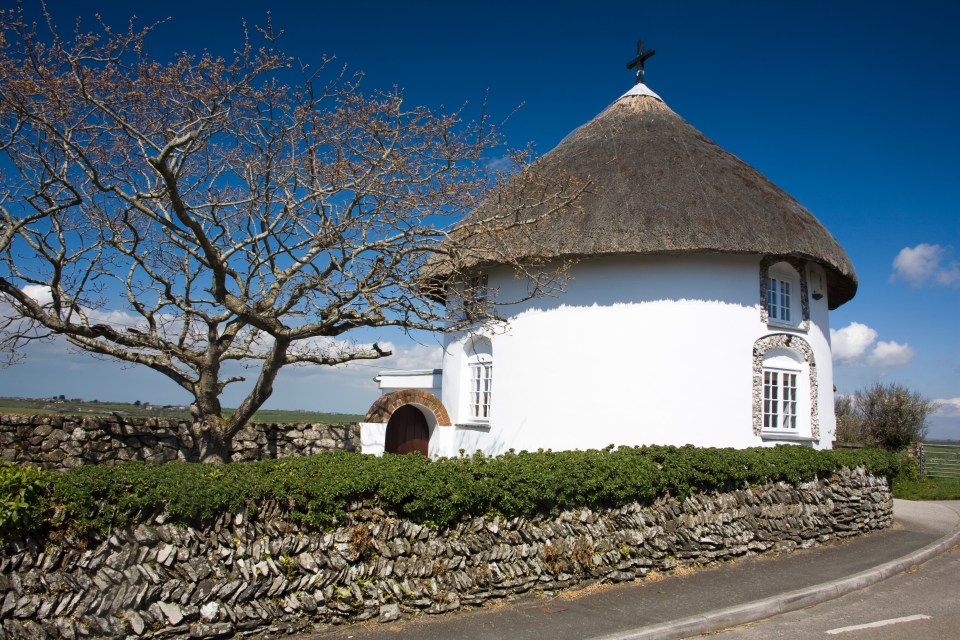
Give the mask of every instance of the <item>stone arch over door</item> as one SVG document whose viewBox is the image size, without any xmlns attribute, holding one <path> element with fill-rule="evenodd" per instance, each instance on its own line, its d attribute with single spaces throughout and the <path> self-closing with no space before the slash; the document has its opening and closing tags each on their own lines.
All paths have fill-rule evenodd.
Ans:
<svg viewBox="0 0 960 640">
<path fill-rule="evenodd" d="M 429 428 L 425 417 L 419 408 L 413 405 L 408 404 L 400 407 L 392 414 L 387 424 L 384 446 L 385 453 L 405 454 L 410 453 L 420 453 L 425 456 L 429 456 Z"/>
<path fill-rule="evenodd" d="M 375 423 L 387 423 L 395 411 L 405 405 L 413 405 L 424 411 L 429 411 L 434 419 L 437 426 L 448 426 L 452 424 L 448 414 L 442 402 L 433 395 L 425 391 L 417 389 L 405 389 L 383 395 L 375 401 L 364 418 L 364 422 Z"/>
</svg>

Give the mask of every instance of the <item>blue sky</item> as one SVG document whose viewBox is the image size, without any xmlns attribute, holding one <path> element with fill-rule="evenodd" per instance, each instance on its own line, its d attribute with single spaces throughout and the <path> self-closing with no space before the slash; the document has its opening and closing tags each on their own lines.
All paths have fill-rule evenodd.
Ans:
<svg viewBox="0 0 960 640">
<path fill-rule="evenodd" d="M 505 129 L 511 146 L 533 145 L 542 154 L 574 128 L 590 119 L 632 85 L 633 76 L 625 67 L 641 37 L 658 52 L 647 64 L 647 83 L 678 113 L 719 144 L 750 163 L 811 210 L 847 250 L 858 272 L 861 287 L 855 299 L 832 314 L 838 391 L 848 393 L 873 382 L 900 382 L 934 399 L 949 401 L 931 423 L 933 436 L 960 438 L 960 344 L 956 329 L 960 312 L 960 118 L 960 56 L 953 31 L 960 20 L 960 5 L 941 1 L 848 3 L 822 2 L 549 3 L 493 2 L 440 5 L 426 2 L 309 3 L 273 1 L 127 3 L 88 0 L 81 5 L 86 20 L 99 10 L 107 22 L 121 27 L 132 14 L 145 23 L 172 16 L 151 40 L 155 54 L 206 49 L 226 55 L 242 41 L 242 19 L 263 24 L 268 8 L 289 52 L 315 64 L 323 53 L 335 54 L 340 63 L 365 71 L 365 89 L 401 87 L 410 103 L 431 106 L 478 105 L 488 90 L 490 111 L 510 118 Z M 68 353 L 60 344 L 47 344 L 32 350 L 26 363 L 0 371 L 0 394 L 184 402 L 185 394 L 159 375 Z M 388 361 L 361 364 L 334 371 L 300 369 L 282 373 L 269 407 L 364 412 L 378 392 L 371 379 L 378 369 L 436 365 L 436 341 L 425 335 L 420 345 L 386 332 L 371 337 L 394 342 L 398 356 Z M 48 4 L 60 26 L 68 31 L 81 3 L 50 0 Z M 24 0 L 33 13 L 40 3 Z"/>
</svg>

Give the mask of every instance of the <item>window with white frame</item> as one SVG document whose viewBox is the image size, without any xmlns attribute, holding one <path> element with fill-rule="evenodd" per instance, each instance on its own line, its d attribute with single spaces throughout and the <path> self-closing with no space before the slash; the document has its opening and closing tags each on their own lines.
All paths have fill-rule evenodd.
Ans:
<svg viewBox="0 0 960 640">
<path fill-rule="evenodd" d="M 762 357 L 760 376 L 762 403 L 756 407 L 762 433 L 775 437 L 779 434 L 791 437 L 810 437 L 812 433 L 812 410 L 810 374 L 809 364 L 801 352 L 790 347 L 777 347 L 765 353 Z"/>
<path fill-rule="evenodd" d="M 769 368 L 763 368 L 763 430 L 784 430 L 796 432 L 797 428 L 798 404 L 798 380 L 799 372 Z"/>
<path fill-rule="evenodd" d="M 473 301 L 479 303 L 486 302 L 488 295 L 488 275 L 484 273 L 473 277 L 469 279 L 468 293 Z"/>
<path fill-rule="evenodd" d="M 471 318 L 476 319 L 484 314 L 485 309 L 488 297 L 488 278 L 487 274 L 478 274 L 478 275 L 468 278 L 463 285 L 463 309 L 467 318 Z"/>
<path fill-rule="evenodd" d="M 799 278 L 792 268 L 784 263 L 780 263 L 770 269 L 767 281 L 766 303 L 767 311 L 767 322 L 785 325 L 799 325 L 801 318 L 800 291 Z"/>
<path fill-rule="evenodd" d="M 785 441 L 820 441 L 816 371 L 812 349 L 807 341 L 801 337 L 786 332 L 763 336 L 754 343 L 753 394 L 753 433 L 768 442 Z"/>
<path fill-rule="evenodd" d="M 768 315 L 771 320 L 787 323 L 791 323 L 791 300 L 792 294 L 790 281 L 771 276 L 768 283 Z"/>
<path fill-rule="evenodd" d="M 470 419 L 478 421 L 489 421 L 491 405 L 492 379 L 492 361 L 481 362 L 470 362 L 470 382 L 469 401 Z"/>
<path fill-rule="evenodd" d="M 464 401 L 466 405 L 464 413 L 468 422 L 479 423 L 488 423 L 491 417 L 492 403 L 492 379 L 493 369 L 492 344 L 489 338 L 481 336 L 476 336 L 465 343 L 466 356 L 465 387 Z"/>
</svg>

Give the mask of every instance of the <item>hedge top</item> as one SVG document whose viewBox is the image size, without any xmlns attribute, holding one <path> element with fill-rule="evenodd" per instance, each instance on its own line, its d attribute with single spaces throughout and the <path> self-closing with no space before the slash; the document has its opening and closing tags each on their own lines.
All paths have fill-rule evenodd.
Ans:
<svg viewBox="0 0 960 640">
<path fill-rule="evenodd" d="M 845 468 L 863 467 L 876 474 L 892 477 L 898 470 L 897 456 L 877 449 L 818 451 L 802 447 L 755 448 L 746 450 L 651 446 L 585 451 L 508 453 L 494 458 L 479 456 L 432 460 L 416 455 L 387 455 L 375 457 L 345 452 L 331 452 L 300 458 L 216 466 L 185 463 L 154 464 L 135 462 L 106 466 L 89 465 L 57 473 L 8 464 L 0 465 L 0 534 L 9 538 L 40 528 L 68 528 L 91 535 L 147 521 L 162 513 L 168 523 L 199 524 L 243 510 L 253 513 L 263 501 L 274 501 L 287 511 L 291 519 L 309 527 L 326 527 L 343 515 L 351 503 L 368 500 L 400 516 L 441 527 L 491 512 L 507 517 L 547 515 L 574 508 L 612 508 L 669 494 L 680 498 L 698 491 L 723 490 L 774 481 L 797 483 Z"/>
</svg>

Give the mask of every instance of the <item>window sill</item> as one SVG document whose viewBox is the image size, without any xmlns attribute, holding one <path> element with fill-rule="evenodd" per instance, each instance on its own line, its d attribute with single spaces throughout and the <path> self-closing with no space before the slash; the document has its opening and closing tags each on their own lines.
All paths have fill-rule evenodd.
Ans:
<svg viewBox="0 0 960 640">
<path fill-rule="evenodd" d="M 489 430 L 491 426 L 489 421 L 470 421 L 468 422 L 456 423 L 454 427 L 461 428 L 465 428 L 478 429 Z"/>
<path fill-rule="evenodd" d="M 790 432 L 770 431 L 762 431 L 760 437 L 764 440 L 775 440 L 799 442 L 815 442 L 817 439 L 812 436 Z"/>
<path fill-rule="evenodd" d="M 771 329 L 786 329 L 804 333 L 809 333 L 809 322 L 805 321 L 800 324 L 787 323 L 774 320 L 766 320 L 767 327 Z"/>
</svg>

